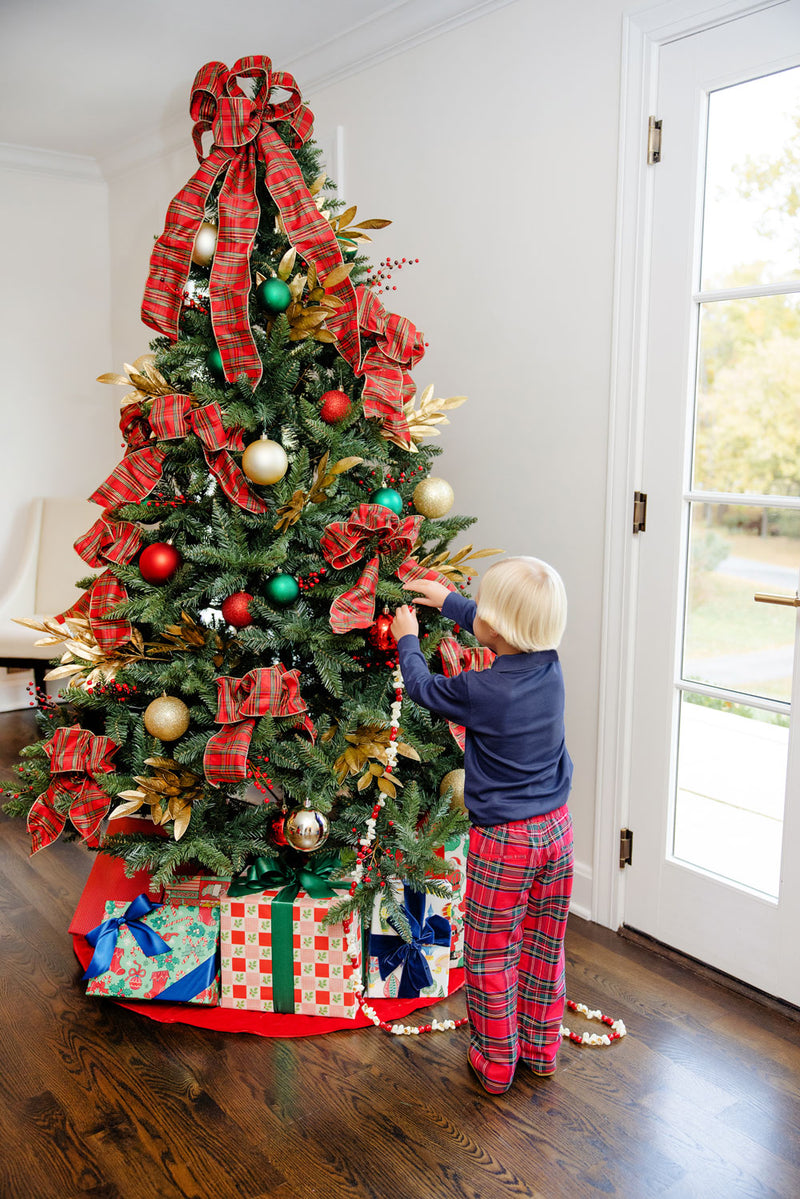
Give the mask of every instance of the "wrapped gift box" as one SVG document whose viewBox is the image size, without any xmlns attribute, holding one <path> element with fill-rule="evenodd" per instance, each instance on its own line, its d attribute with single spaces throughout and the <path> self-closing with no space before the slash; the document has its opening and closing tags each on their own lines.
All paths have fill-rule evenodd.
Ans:
<svg viewBox="0 0 800 1199">
<path fill-rule="evenodd" d="M 200 875 L 184 876 L 176 875 L 162 887 L 150 883 L 149 892 L 151 897 L 166 903 L 181 904 L 217 905 L 226 892 L 231 878 L 211 875 Z"/>
<path fill-rule="evenodd" d="M 352 918 L 351 943 L 359 947 L 354 963 L 348 961 L 345 931 L 340 923 L 322 927 L 329 910 L 341 897 L 313 898 L 301 890 L 291 904 L 291 945 L 276 942 L 273 924 L 273 902 L 278 894 L 278 890 L 269 890 L 249 896 L 223 898 L 220 905 L 221 931 L 221 1007 L 335 1017 L 354 1018 L 358 1010 L 355 987 L 360 983 L 362 970 L 360 922 L 356 913 Z"/>
<path fill-rule="evenodd" d="M 466 867 L 469 844 L 469 831 L 450 839 L 435 851 L 444 859 L 445 866 L 442 875 L 450 879 L 452 886 L 452 894 L 448 909 L 443 909 L 443 914 L 449 918 L 452 928 L 452 937 L 450 955 L 451 967 L 463 968 L 464 944 L 464 922 L 466 899 Z"/>
<path fill-rule="evenodd" d="M 396 880 L 391 883 L 392 895 L 405 910 L 412 930 L 412 943 L 404 942 L 391 922 L 391 917 L 383 896 L 376 897 L 370 930 L 366 985 L 369 998 L 445 997 L 448 993 L 452 929 L 443 912 L 450 904 L 450 899 L 413 891 Z"/>
<path fill-rule="evenodd" d="M 219 1002 L 219 980 L 217 968 L 217 950 L 219 935 L 219 909 L 208 905 L 165 904 L 153 907 L 142 894 L 136 901 L 105 902 L 105 921 L 86 937 L 94 947 L 100 938 L 94 936 L 104 931 L 105 951 L 111 954 L 109 968 L 89 978 L 99 951 L 99 945 L 85 977 L 89 977 L 87 995 L 178 1002 L 216 1006 Z M 159 940 L 168 950 L 151 956 L 142 947 L 142 925 L 154 935 L 157 949 Z M 126 913 L 137 904 L 136 918 L 125 919 Z M 145 907 L 150 910 L 138 914 Z"/>
</svg>

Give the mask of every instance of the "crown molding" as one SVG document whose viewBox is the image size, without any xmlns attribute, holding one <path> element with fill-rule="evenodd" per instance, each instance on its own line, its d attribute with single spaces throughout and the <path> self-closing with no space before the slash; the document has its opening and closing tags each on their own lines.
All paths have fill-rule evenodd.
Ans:
<svg viewBox="0 0 800 1199">
<path fill-rule="evenodd" d="M 61 177 L 83 182 L 104 183 L 104 177 L 98 161 L 92 157 L 69 154 L 33 147 L 0 142 L 0 168 L 10 170 Z"/>
<path fill-rule="evenodd" d="M 333 38 L 280 65 L 294 75 L 312 108 L 314 93 L 368 69 L 408 50 L 519 1 L 515 0 L 481 0 L 465 6 L 464 0 L 402 0 L 393 7 L 378 9 L 374 16 L 343 30 Z M 147 133 L 117 149 L 98 156 L 99 168 L 104 178 L 110 180 L 184 150 L 194 159 L 191 138 L 191 125 L 187 105 L 186 114 L 166 121 L 159 130 Z"/>
</svg>

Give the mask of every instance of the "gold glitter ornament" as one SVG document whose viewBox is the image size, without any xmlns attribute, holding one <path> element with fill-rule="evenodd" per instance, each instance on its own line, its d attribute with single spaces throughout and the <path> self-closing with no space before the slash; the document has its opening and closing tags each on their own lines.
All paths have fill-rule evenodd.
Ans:
<svg viewBox="0 0 800 1199">
<path fill-rule="evenodd" d="M 203 221 L 200 226 L 197 233 L 191 257 L 192 262 L 199 266 L 205 267 L 211 264 L 215 252 L 217 237 L 217 227 L 214 223 Z"/>
<path fill-rule="evenodd" d="M 415 509 L 422 515 L 431 519 L 444 516 L 452 507 L 455 499 L 453 489 L 445 479 L 430 477 L 420 481 L 415 488 L 412 498 Z"/>
<path fill-rule="evenodd" d="M 439 789 L 440 795 L 444 795 L 448 790 L 452 790 L 450 801 L 452 808 L 465 812 L 465 771 L 461 767 L 449 772 L 442 778 Z"/>
<path fill-rule="evenodd" d="M 266 437 L 262 437 L 258 440 L 251 443 L 245 448 L 242 458 L 242 469 L 247 478 L 258 484 L 266 485 L 276 483 L 285 476 L 288 466 L 288 459 L 285 451 L 280 444 Z"/>
<path fill-rule="evenodd" d="M 149 704 L 144 713 L 144 723 L 148 732 L 163 741 L 175 741 L 184 734 L 188 728 L 190 721 L 189 710 L 185 703 L 177 697 L 164 694 Z"/>
<path fill-rule="evenodd" d="M 293 810 L 285 821 L 282 831 L 286 841 L 294 849 L 307 852 L 321 847 L 327 839 L 329 831 L 329 822 L 326 815 L 308 806 Z"/>
</svg>

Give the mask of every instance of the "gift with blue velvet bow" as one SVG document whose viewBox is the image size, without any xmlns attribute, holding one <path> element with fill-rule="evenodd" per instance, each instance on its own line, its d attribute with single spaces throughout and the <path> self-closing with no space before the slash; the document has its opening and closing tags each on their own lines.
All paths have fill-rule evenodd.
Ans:
<svg viewBox="0 0 800 1199">
<path fill-rule="evenodd" d="M 434 910 L 437 905 L 436 897 L 404 886 L 398 881 L 392 883 L 392 894 L 405 913 L 411 932 L 411 940 L 407 941 L 401 936 L 382 896 L 376 897 L 370 932 L 367 978 L 367 995 L 373 998 L 445 997 L 448 992 L 450 960 L 451 927 L 448 920 Z"/>
</svg>

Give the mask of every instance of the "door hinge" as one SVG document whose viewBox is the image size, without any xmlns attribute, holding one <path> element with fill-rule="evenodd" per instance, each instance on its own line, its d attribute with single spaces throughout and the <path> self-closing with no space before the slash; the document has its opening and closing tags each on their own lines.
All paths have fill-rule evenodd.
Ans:
<svg viewBox="0 0 800 1199">
<path fill-rule="evenodd" d="M 636 534 L 646 531 L 647 499 L 647 494 L 636 490 L 634 493 L 633 518 L 633 533 Z"/>
<path fill-rule="evenodd" d="M 620 831 L 620 843 L 619 866 L 623 868 L 632 864 L 632 853 L 633 833 L 630 829 L 624 828 Z"/>
<path fill-rule="evenodd" d="M 647 156 L 647 165 L 658 164 L 661 160 L 662 130 L 662 121 L 650 115 L 648 125 Z"/>
</svg>

